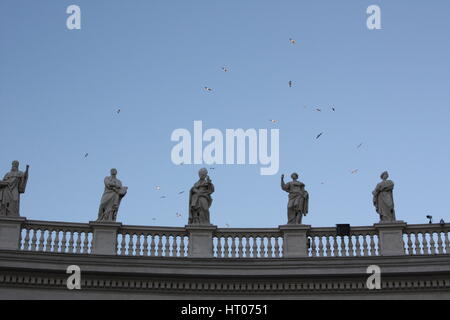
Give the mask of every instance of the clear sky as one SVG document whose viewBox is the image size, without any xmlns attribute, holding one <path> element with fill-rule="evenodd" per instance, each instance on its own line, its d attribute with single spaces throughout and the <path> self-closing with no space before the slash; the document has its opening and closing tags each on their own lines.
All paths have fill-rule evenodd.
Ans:
<svg viewBox="0 0 450 320">
<path fill-rule="evenodd" d="M 125 224 L 182 226 L 187 223 L 188 189 L 196 182 L 199 165 L 174 166 L 169 155 L 175 143 L 169 139 L 174 129 L 183 128 L 193 131 L 193 120 L 202 120 L 204 128 L 231 129 L 280 129 L 280 171 L 274 176 L 260 176 L 260 165 L 214 165 L 209 174 L 216 188 L 211 213 L 211 222 L 223 227 L 275 227 L 286 222 L 287 194 L 280 189 L 280 175 L 297 171 L 310 194 L 310 212 L 303 222 L 317 226 L 332 226 L 337 223 L 368 225 L 379 221 L 370 197 L 382 171 L 388 170 L 396 184 L 395 197 L 397 218 L 412 223 L 425 223 L 427 214 L 450 221 L 449 193 L 450 189 L 450 58 L 450 2 L 446 0 L 424 1 L 389 0 L 245 1 L 54 0 L 0 0 L 0 172 L 5 175 L 14 159 L 31 166 L 27 193 L 21 197 L 21 215 L 30 219 L 87 222 L 96 219 L 105 177 L 113 166 L 118 169 L 118 176 L 129 190 L 121 205 L 118 220 Z M 374 3 L 381 7 L 382 30 L 368 30 L 366 8 Z M 66 9 L 71 3 L 81 7 L 81 30 L 68 30 Z M 204 86 L 213 88 L 213 92 L 205 92 Z"/>
</svg>

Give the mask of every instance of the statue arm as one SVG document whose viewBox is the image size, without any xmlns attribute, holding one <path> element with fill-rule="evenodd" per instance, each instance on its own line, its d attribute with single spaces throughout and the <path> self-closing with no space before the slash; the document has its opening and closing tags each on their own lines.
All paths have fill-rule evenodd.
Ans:
<svg viewBox="0 0 450 320">
<path fill-rule="evenodd" d="M 287 192 L 289 192 L 290 186 L 290 185 L 288 182 L 287 184 L 282 181 L 281 184 L 282 191 L 283 190 Z"/>
</svg>

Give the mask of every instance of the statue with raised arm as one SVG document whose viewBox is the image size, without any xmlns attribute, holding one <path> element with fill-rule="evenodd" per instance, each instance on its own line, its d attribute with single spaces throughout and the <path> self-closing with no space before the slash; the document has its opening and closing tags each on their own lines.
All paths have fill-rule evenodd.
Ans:
<svg viewBox="0 0 450 320">
<path fill-rule="evenodd" d="M 27 183 L 28 179 L 28 173 L 29 167 L 27 164 L 25 173 L 19 170 L 19 161 L 16 160 L 12 162 L 12 167 L 11 171 L 4 176 L 3 180 L 0 181 L 0 216 L 15 217 L 20 217 L 20 194 L 25 193 Z"/>
<path fill-rule="evenodd" d="M 394 183 L 392 180 L 388 180 L 389 176 L 388 172 L 386 171 L 380 175 L 382 182 L 378 183 L 374 191 L 372 192 L 373 196 L 373 203 L 376 209 L 376 211 L 380 216 L 380 222 L 396 222 L 393 195 Z"/>
<path fill-rule="evenodd" d="M 210 225 L 210 214 L 209 209 L 212 203 L 212 199 L 211 195 L 214 191 L 214 186 L 211 181 L 208 175 L 208 171 L 204 168 L 199 170 L 199 179 L 190 190 L 189 199 L 189 219 L 188 224 L 206 225 Z"/>
<path fill-rule="evenodd" d="M 104 183 L 105 187 L 103 195 L 101 199 L 101 203 L 99 208 L 98 217 L 97 221 L 116 221 L 118 211 L 122 198 L 126 195 L 128 188 L 123 186 L 121 181 L 117 177 L 117 170 L 113 168 L 111 171 L 111 176 L 109 176 L 104 179 Z"/>
<path fill-rule="evenodd" d="M 287 183 L 284 182 L 284 173 L 281 177 L 281 189 L 289 193 L 288 207 L 287 210 L 288 220 L 288 224 L 302 224 L 302 217 L 307 215 L 308 212 L 309 196 L 308 192 L 305 189 L 305 184 L 299 181 L 297 181 L 300 176 L 296 173 L 291 174 L 292 181 Z"/>
</svg>

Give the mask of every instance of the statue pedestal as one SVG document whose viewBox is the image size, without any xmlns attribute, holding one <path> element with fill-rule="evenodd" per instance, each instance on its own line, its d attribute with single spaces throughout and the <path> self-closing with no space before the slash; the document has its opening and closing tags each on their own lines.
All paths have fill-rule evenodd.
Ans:
<svg viewBox="0 0 450 320">
<path fill-rule="evenodd" d="M 299 258 L 308 256 L 307 233 L 311 227 L 310 225 L 301 225 L 290 224 L 286 225 L 280 225 L 279 228 L 283 235 L 283 258 Z"/>
<path fill-rule="evenodd" d="M 405 253 L 403 237 L 403 231 L 407 224 L 403 221 L 397 221 L 395 222 L 386 222 L 374 224 L 374 227 L 378 230 L 379 242 L 379 254 L 382 256 L 395 256 L 404 255 Z"/>
<path fill-rule="evenodd" d="M 119 228 L 121 228 L 122 224 L 117 222 L 104 222 L 90 221 L 89 224 L 93 231 L 93 235 L 92 254 L 105 255 L 116 255 L 117 247 L 117 235 Z"/>
<path fill-rule="evenodd" d="M 0 250 L 19 250 L 20 243 L 20 238 L 22 226 L 27 219 L 23 217 L 0 217 Z"/>
<path fill-rule="evenodd" d="M 195 258 L 213 258 L 213 233 L 218 227 L 214 225 L 186 225 L 185 227 L 189 234 L 189 239 L 188 256 Z"/>
</svg>

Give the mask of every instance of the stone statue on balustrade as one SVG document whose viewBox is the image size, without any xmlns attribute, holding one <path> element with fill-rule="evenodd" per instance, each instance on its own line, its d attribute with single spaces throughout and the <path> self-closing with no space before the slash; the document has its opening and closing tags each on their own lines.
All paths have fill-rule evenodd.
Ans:
<svg viewBox="0 0 450 320">
<path fill-rule="evenodd" d="M 190 190 L 189 199 L 189 219 L 188 224 L 193 225 L 210 225 L 210 208 L 212 203 L 212 199 L 211 195 L 214 191 L 214 186 L 208 175 L 208 171 L 204 168 L 199 170 L 199 179 Z"/>
<path fill-rule="evenodd" d="M 126 194 L 129 187 L 122 186 L 122 182 L 117 178 L 117 169 L 111 169 L 111 176 L 106 177 L 104 180 L 105 189 L 102 197 L 99 209 L 97 221 L 104 222 L 104 221 L 115 222 L 121 201 Z"/>
<path fill-rule="evenodd" d="M 288 207 L 287 210 L 288 220 L 288 224 L 302 224 L 302 217 L 307 215 L 308 211 L 309 199 L 309 195 L 305 188 L 305 184 L 299 181 L 298 180 L 299 176 L 296 172 L 291 175 L 292 181 L 287 183 L 284 182 L 284 173 L 281 177 L 281 189 L 289 193 Z"/>
<path fill-rule="evenodd" d="M 372 193 L 373 195 L 373 203 L 376 209 L 376 211 L 380 216 L 380 222 L 396 222 L 393 195 L 394 183 L 392 180 L 388 180 L 389 176 L 388 172 L 386 171 L 380 175 L 382 182 L 378 183 L 375 189 Z"/>
<path fill-rule="evenodd" d="M 12 162 L 12 166 L 11 171 L 4 176 L 3 180 L 0 181 L 0 216 L 13 217 L 20 217 L 20 194 L 26 193 L 25 192 L 28 179 L 28 173 L 29 167 L 27 164 L 25 173 L 19 170 L 19 162 L 16 160 Z"/>
</svg>

